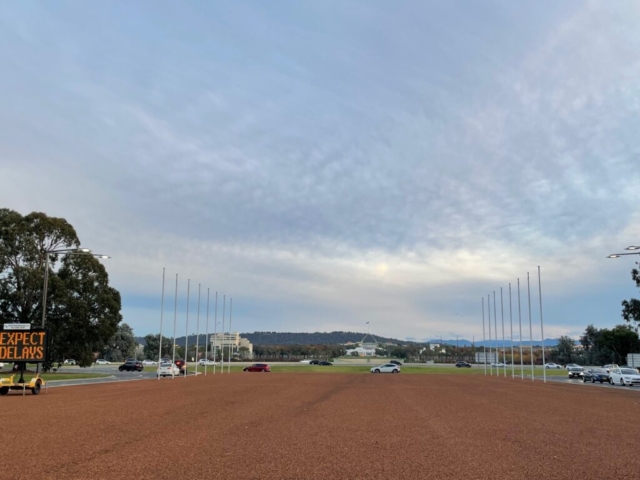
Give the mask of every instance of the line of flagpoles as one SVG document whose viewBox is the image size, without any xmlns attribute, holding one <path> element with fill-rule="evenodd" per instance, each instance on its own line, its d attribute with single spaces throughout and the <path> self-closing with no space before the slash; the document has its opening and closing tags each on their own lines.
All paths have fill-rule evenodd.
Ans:
<svg viewBox="0 0 640 480">
<path fill-rule="evenodd" d="M 207 287 L 205 342 L 205 350 L 204 375 L 207 375 L 207 371 L 210 339 L 209 335 L 210 289 Z M 163 268 L 162 283 L 160 327 L 158 361 L 158 366 L 160 366 L 162 359 L 162 347 L 164 312 L 165 288 L 165 268 Z M 177 318 L 178 294 L 178 285 L 179 275 L 176 273 L 175 280 L 174 313 L 173 324 L 173 342 L 172 365 L 175 365 L 176 357 L 176 340 Z M 199 346 L 200 326 L 201 284 L 198 284 L 197 314 L 196 317 L 196 352 L 195 373 L 198 374 L 199 356 Z M 216 374 L 217 337 L 218 315 L 218 293 L 216 290 L 215 295 L 214 319 L 213 374 Z M 190 296 L 190 278 L 187 281 L 187 295 L 185 335 L 185 361 L 187 360 L 189 344 L 189 318 Z M 220 373 L 224 373 L 224 338 L 226 314 L 226 295 L 223 295 L 222 334 L 223 339 L 220 348 L 221 361 L 220 364 Z M 227 373 L 230 373 L 230 365 L 233 354 L 233 346 L 230 340 L 228 348 Z M 231 336 L 232 319 L 233 309 L 233 298 L 230 298 L 229 305 L 229 335 Z"/>
<path fill-rule="evenodd" d="M 491 310 L 491 295 L 487 295 L 487 312 L 489 343 L 489 359 L 493 360 L 494 354 L 496 361 L 489 364 L 489 375 L 493 375 L 493 364 L 499 364 L 497 317 L 496 298 L 496 291 L 493 291 L 493 310 L 494 320 L 495 354 L 492 353 Z M 527 285 L 528 313 L 530 336 L 529 335 L 531 363 L 531 381 L 535 379 L 533 348 L 533 329 L 532 324 L 531 301 L 530 275 L 527 271 Z M 519 331 L 520 369 L 520 377 L 524 380 L 523 340 L 522 335 L 522 319 L 520 285 L 520 279 L 517 278 L 517 296 Z M 546 384 L 544 332 L 542 300 L 541 277 L 540 266 L 537 267 L 539 293 L 540 321 L 542 348 L 543 377 Z M 516 377 L 514 357 L 513 317 L 512 310 L 512 286 L 510 282 L 508 286 L 509 294 L 509 316 L 511 340 L 511 362 L 512 378 Z M 502 340 L 503 366 L 504 377 L 507 377 L 504 314 L 503 290 L 501 286 L 500 291 L 500 298 L 502 330 Z M 487 352 L 485 328 L 485 299 L 483 295 L 482 299 L 482 317 L 484 352 L 484 374 L 487 375 Z M 500 376 L 497 365 L 495 375 Z"/>
</svg>

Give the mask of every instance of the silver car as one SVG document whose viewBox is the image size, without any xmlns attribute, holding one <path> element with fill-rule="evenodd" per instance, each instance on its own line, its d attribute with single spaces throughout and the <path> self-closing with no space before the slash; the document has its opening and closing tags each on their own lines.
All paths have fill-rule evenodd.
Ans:
<svg viewBox="0 0 640 480">
<path fill-rule="evenodd" d="M 390 363 L 388 364 L 384 364 L 379 366 L 373 367 L 370 370 L 371 373 L 400 373 L 401 369 L 401 367 L 395 364 Z"/>
</svg>

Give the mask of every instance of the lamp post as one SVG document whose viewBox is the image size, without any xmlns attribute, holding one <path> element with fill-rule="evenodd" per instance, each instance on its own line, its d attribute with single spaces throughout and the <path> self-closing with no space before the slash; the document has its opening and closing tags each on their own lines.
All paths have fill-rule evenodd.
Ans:
<svg viewBox="0 0 640 480">
<path fill-rule="evenodd" d="M 634 251 L 631 253 L 626 253 L 612 254 L 606 257 L 607 258 L 618 258 L 622 256 L 631 255 L 640 255 L 640 246 L 629 246 L 625 248 L 625 250 L 630 251 Z"/>
<path fill-rule="evenodd" d="M 92 256 L 96 258 L 108 259 L 110 257 L 106 255 L 94 254 L 90 249 L 84 248 L 77 248 L 73 249 L 68 249 L 46 250 L 45 252 L 45 266 L 43 290 L 42 313 L 42 320 L 41 325 L 43 329 L 45 326 L 48 283 L 50 256 L 52 254 L 79 255 L 85 255 Z M 37 370 L 39 373 L 40 364 L 38 364 Z"/>
</svg>

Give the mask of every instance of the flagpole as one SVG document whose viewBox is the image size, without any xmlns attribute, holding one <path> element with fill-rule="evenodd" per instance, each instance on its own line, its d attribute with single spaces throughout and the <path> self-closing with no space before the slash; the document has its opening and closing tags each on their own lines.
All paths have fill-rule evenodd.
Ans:
<svg viewBox="0 0 640 480">
<path fill-rule="evenodd" d="M 490 294 L 487 295 L 488 300 L 487 304 L 488 310 L 488 319 L 489 341 L 489 354 L 490 360 L 492 359 L 491 338 L 492 340 L 491 331 L 491 323 L 490 319 L 491 319 L 490 298 Z M 493 363 L 490 363 L 490 376 L 494 375 L 493 374 Z"/>
<path fill-rule="evenodd" d="M 540 311 L 541 332 L 542 340 L 542 355 L 543 369 L 544 381 L 546 384 L 546 368 L 544 368 L 545 362 L 545 347 L 544 342 L 543 319 L 542 302 L 541 283 L 540 266 L 538 266 L 539 293 Z"/>
<path fill-rule="evenodd" d="M 520 290 L 519 277 L 517 280 L 518 303 L 518 307 L 519 329 L 520 351 L 521 369 L 521 378 L 523 381 L 524 377 L 523 354 L 522 328 L 521 313 L 521 301 Z"/>
<path fill-rule="evenodd" d="M 497 315 L 496 300 L 496 296 L 495 291 L 493 291 L 493 295 L 494 311 L 493 309 L 494 317 L 494 334 L 496 345 L 495 349 L 496 355 L 496 365 L 498 365 L 499 361 L 499 354 L 497 346 L 498 345 L 497 340 L 498 340 L 497 327 Z M 500 373 L 497 366 L 496 369 L 496 373 L 499 378 L 499 374 Z"/>
<path fill-rule="evenodd" d="M 207 371 L 208 351 L 208 344 L 209 344 L 208 340 L 209 330 L 209 312 L 210 294 L 210 290 L 208 287 L 207 292 L 207 305 L 206 324 L 205 347 L 205 376 L 207 375 Z"/>
<path fill-rule="evenodd" d="M 178 274 L 176 274 L 175 296 L 174 299 L 174 319 L 173 342 L 173 355 L 172 364 L 175 364 L 176 336 L 177 309 L 178 287 Z M 172 368 L 172 379 L 174 378 L 173 371 L 173 365 Z"/>
<path fill-rule="evenodd" d="M 230 298 L 230 313 L 229 322 L 230 338 L 232 334 L 232 312 L 233 298 Z M 230 367 L 231 359 L 234 357 L 232 356 L 233 350 L 233 345 L 230 341 L 230 350 L 229 355 L 228 368 L 227 373 L 230 373 Z"/>
<path fill-rule="evenodd" d="M 225 326 L 225 313 L 226 299 L 226 295 L 223 295 L 223 320 L 222 331 L 221 352 L 221 373 L 224 373 L 224 338 L 225 332 L 224 334 Z"/>
<path fill-rule="evenodd" d="M 531 357 L 531 361 L 532 381 L 534 381 L 535 372 L 534 371 L 533 345 L 532 327 L 531 318 L 531 308 L 530 293 L 530 289 L 529 272 L 527 272 L 527 276 L 528 298 L 529 317 L 530 331 L 530 343 Z"/>
<path fill-rule="evenodd" d="M 198 301 L 197 320 L 196 343 L 196 355 L 195 359 L 196 363 L 196 367 L 195 372 L 197 376 L 198 371 L 199 357 L 199 326 L 200 308 L 201 288 L 201 284 L 199 284 L 198 287 Z"/>
<path fill-rule="evenodd" d="M 213 367 L 214 375 L 216 374 L 217 352 L 216 345 L 217 347 L 217 313 L 218 297 L 218 293 L 216 290 L 215 297 L 215 307 L 214 330 L 214 337 L 213 356 L 213 360 L 214 364 Z"/>
<path fill-rule="evenodd" d="M 485 329 L 485 325 L 484 304 L 484 297 L 482 297 L 482 312 L 483 332 L 484 353 L 484 373 L 486 377 L 487 372 L 486 351 L 486 344 Z"/>
<path fill-rule="evenodd" d="M 157 378 L 160 380 L 159 370 L 161 362 L 162 354 L 162 333 L 163 323 L 164 301 L 165 277 L 165 269 L 163 266 L 162 296 L 161 299 L 161 314 L 160 323 L 159 346 L 158 369 L 158 374 Z"/>
<path fill-rule="evenodd" d="M 189 337 L 188 331 L 189 309 L 190 287 L 190 279 L 188 279 L 187 301 L 186 318 L 186 326 L 185 349 L 184 357 L 185 363 L 185 369 L 187 368 L 186 366 L 188 363 L 188 335 Z M 186 372 L 185 374 L 185 378 L 187 378 Z"/>
<path fill-rule="evenodd" d="M 503 358 L 503 362 L 505 366 L 503 367 L 504 371 L 504 376 L 506 379 L 506 356 L 505 341 L 504 320 L 504 316 L 503 293 L 503 288 L 501 287 L 500 289 L 501 307 L 502 332 L 502 342 Z"/>
<path fill-rule="evenodd" d="M 515 377 L 515 371 L 514 354 L 513 331 L 512 305 L 512 298 L 511 283 L 509 283 L 509 311 L 510 325 L 511 347 L 511 353 L 512 375 L 512 379 L 516 378 Z"/>
</svg>

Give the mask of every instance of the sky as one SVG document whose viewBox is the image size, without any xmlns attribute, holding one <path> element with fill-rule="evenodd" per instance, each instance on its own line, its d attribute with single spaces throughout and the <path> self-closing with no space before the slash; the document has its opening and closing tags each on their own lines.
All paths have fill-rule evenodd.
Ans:
<svg viewBox="0 0 640 480">
<path fill-rule="evenodd" d="M 517 284 L 520 280 L 523 338 L 528 338 L 527 272 L 530 276 L 534 339 L 541 338 L 537 267 L 541 267 L 544 337 L 579 336 L 588 323 L 604 329 L 622 323 L 620 301 L 639 295 L 629 275 L 636 257 L 605 258 L 640 242 L 640 6 L 639 2 L 435 1 L 298 1 L 154 2 L 0 2 L 0 207 L 66 218 L 75 227 L 84 247 L 113 257 L 105 262 L 112 285 L 122 293 L 124 319 L 139 336 L 160 331 L 162 276 L 166 271 L 163 334 L 173 335 L 175 280 L 178 273 L 177 336 L 186 333 L 187 280 L 189 288 L 189 333 L 197 331 L 198 285 L 201 289 L 199 332 L 206 330 L 206 297 L 210 291 L 209 326 L 213 332 L 215 295 L 218 291 L 218 321 L 229 322 L 229 298 L 233 298 L 232 331 L 367 331 L 392 338 L 420 340 L 439 336 L 482 339 L 482 299 L 496 291 L 499 328 L 501 287 L 505 321 L 518 323 Z"/>
</svg>

